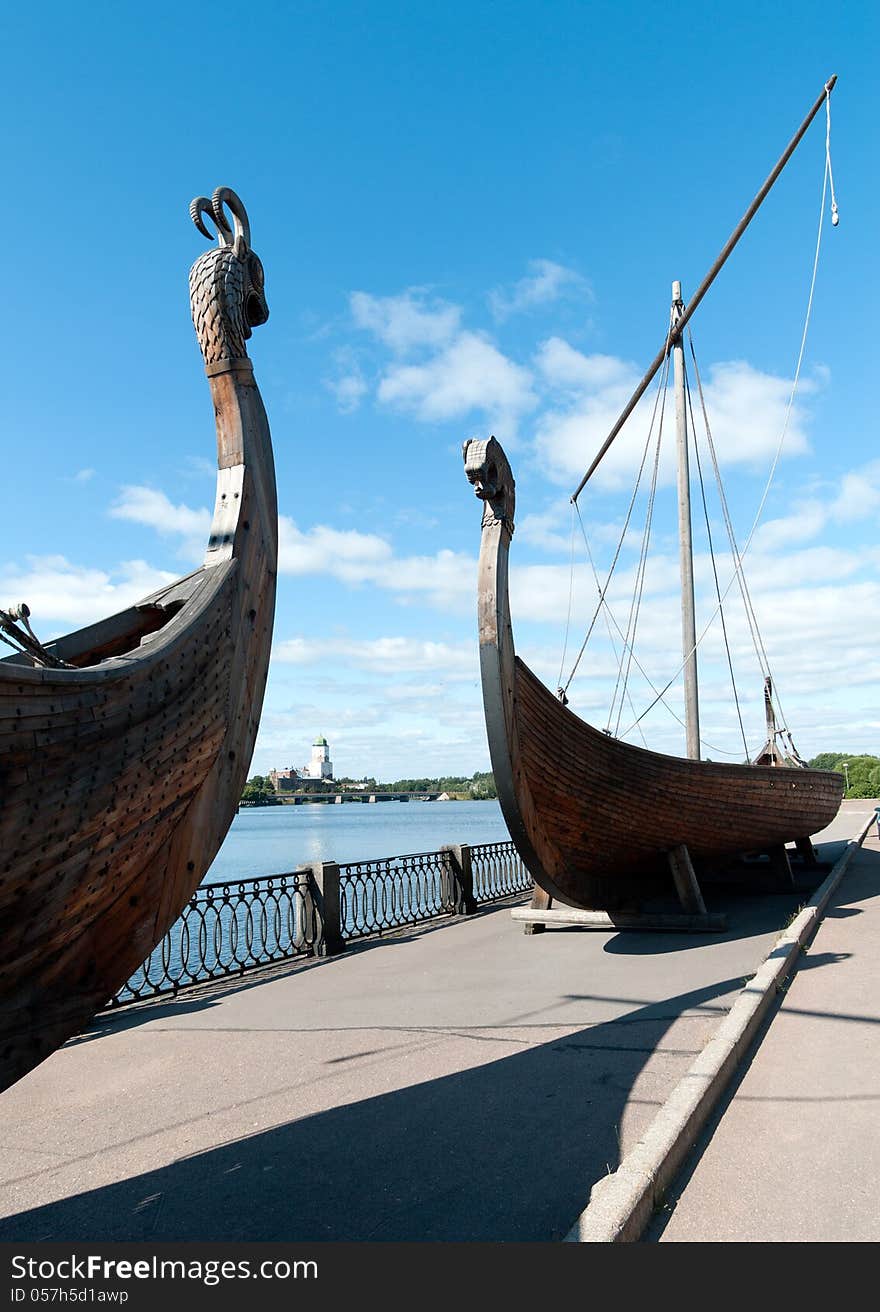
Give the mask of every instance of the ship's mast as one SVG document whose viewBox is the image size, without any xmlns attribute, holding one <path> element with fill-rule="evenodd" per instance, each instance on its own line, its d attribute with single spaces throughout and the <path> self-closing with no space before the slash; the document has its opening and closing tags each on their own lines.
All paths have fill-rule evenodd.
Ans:
<svg viewBox="0 0 880 1312">
<path fill-rule="evenodd" d="M 700 760 L 700 743 L 694 588 L 687 417 L 685 396 L 684 359 L 682 333 L 673 335 L 672 351 L 677 447 L 677 477 L 682 623 L 682 642 L 685 703 L 686 752 L 689 759 Z M 671 322 L 674 330 L 684 314 L 680 281 L 674 281 L 672 285 Z"/>
</svg>

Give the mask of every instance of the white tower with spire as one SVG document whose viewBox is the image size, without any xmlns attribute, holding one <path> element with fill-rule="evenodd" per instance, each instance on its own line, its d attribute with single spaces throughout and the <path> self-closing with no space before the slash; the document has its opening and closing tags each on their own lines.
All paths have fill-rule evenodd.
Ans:
<svg viewBox="0 0 880 1312">
<path fill-rule="evenodd" d="M 333 776 L 332 763 L 329 756 L 329 747 L 326 738 L 322 735 L 315 739 L 312 748 L 310 761 L 304 772 L 311 778 L 331 780 Z"/>
</svg>

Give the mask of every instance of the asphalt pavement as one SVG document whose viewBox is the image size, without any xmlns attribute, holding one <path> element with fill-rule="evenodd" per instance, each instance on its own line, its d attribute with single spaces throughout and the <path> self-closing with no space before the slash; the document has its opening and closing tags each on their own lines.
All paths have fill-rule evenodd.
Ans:
<svg viewBox="0 0 880 1312">
<path fill-rule="evenodd" d="M 643 1239 L 649 1242 L 852 1242 L 880 1240 L 880 893 L 880 843 L 873 825 L 860 851 L 854 855 L 815 934 L 750 1057 Z"/>
<path fill-rule="evenodd" d="M 559 928 L 529 937 L 510 919 L 511 904 L 357 945 L 328 961 L 294 963 L 108 1013 L 0 1097 L 0 1240 L 562 1240 L 597 1184 L 641 1141 L 809 893 L 763 894 L 707 887 L 708 909 L 728 914 L 724 934 L 614 932 Z M 858 1052 L 872 1026 L 838 1018 L 855 1037 L 840 1083 L 860 1109 L 873 1077 Z M 866 958 L 848 937 L 870 923 L 862 895 L 854 914 L 826 922 L 843 936 L 828 952 Z M 827 871 L 856 827 L 857 813 L 849 803 L 833 829 L 820 836 Z M 811 1009 L 866 1017 L 870 1005 L 823 994 Z M 822 968 L 801 972 L 823 990 L 837 963 L 821 961 Z M 674 1239 L 673 1220 L 684 1227 L 687 1189 L 661 1237 Z M 860 872 L 870 884 L 876 852 Z M 753 1172 L 740 1145 L 744 1181 Z M 786 1125 L 802 1114 L 785 1106 Z"/>
</svg>

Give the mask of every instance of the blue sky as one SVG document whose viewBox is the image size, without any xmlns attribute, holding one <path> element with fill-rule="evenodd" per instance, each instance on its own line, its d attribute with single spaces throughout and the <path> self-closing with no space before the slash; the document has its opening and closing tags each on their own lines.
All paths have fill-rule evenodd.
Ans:
<svg viewBox="0 0 880 1312">
<path fill-rule="evenodd" d="M 187 216 L 190 197 L 229 184 L 245 199 L 272 314 L 250 345 L 273 430 L 283 527 L 274 656 L 254 770 L 305 762 L 315 734 L 326 734 L 340 775 L 469 773 L 488 766 L 478 678 L 474 610 L 480 511 L 462 474 L 460 441 L 494 432 L 505 445 L 517 476 L 518 528 L 511 555 L 515 634 L 521 654 L 556 687 L 569 591 L 570 493 L 665 332 L 671 279 L 680 277 L 687 299 L 830 73 L 840 75 L 832 102 L 832 152 L 841 226 L 826 226 L 800 391 L 747 571 L 781 700 L 801 751 L 880 749 L 880 563 L 876 527 L 880 476 L 872 391 L 877 334 L 876 6 L 591 4 L 225 4 L 204 7 L 92 3 L 4 9 L 0 47 L 6 276 L 3 432 L 5 482 L 0 599 L 30 602 L 38 632 L 49 636 L 111 612 L 200 561 L 213 494 L 213 415 L 188 312 L 187 270 L 204 245 Z M 775 452 L 797 355 L 814 253 L 824 159 L 824 116 L 818 118 L 693 322 L 737 535 L 746 538 Z M 680 664 L 670 474 L 664 461 L 636 656 L 661 684 Z M 639 416 L 579 505 L 600 559 L 609 561 L 646 420 Z M 737 753 L 737 733 L 713 627 L 701 651 L 706 753 Z M 615 676 L 610 647 L 599 637 L 569 690 L 573 708 L 604 726 Z M 758 749 L 762 722 L 760 675 L 731 593 L 730 624 L 750 746 Z M 681 725 L 660 705 L 642 725 L 652 747 L 682 751 Z M 639 542 L 627 540 L 611 602 L 623 628 Z M 577 571 L 569 659 L 590 618 L 590 575 Z M 711 614 L 705 541 L 697 535 L 698 606 Z M 653 697 L 640 675 L 630 687 L 636 716 Z"/>
</svg>

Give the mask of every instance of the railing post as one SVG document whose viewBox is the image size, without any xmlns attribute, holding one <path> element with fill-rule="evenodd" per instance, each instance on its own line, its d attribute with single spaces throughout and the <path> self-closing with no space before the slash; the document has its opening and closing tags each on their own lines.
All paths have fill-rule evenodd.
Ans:
<svg viewBox="0 0 880 1312">
<path fill-rule="evenodd" d="M 318 928 L 315 899 L 315 883 L 310 866 L 299 866 L 293 873 L 293 877 L 296 881 L 295 903 L 296 909 L 296 926 L 294 940 L 295 946 L 300 949 L 309 948 L 313 953 L 318 936 Z"/>
<path fill-rule="evenodd" d="M 451 907 L 455 915 L 470 915 L 476 913 L 477 907 L 473 892 L 473 880 L 470 844 L 451 844 L 441 847 L 443 874 L 443 903 Z"/>
<path fill-rule="evenodd" d="M 316 862 L 310 864 L 310 889 L 317 919 L 315 930 L 315 953 L 320 957 L 335 955 L 345 950 L 346 945 L 342 935 L 340 899 L 340 866 L 334 862 Z"/>
</svg>

